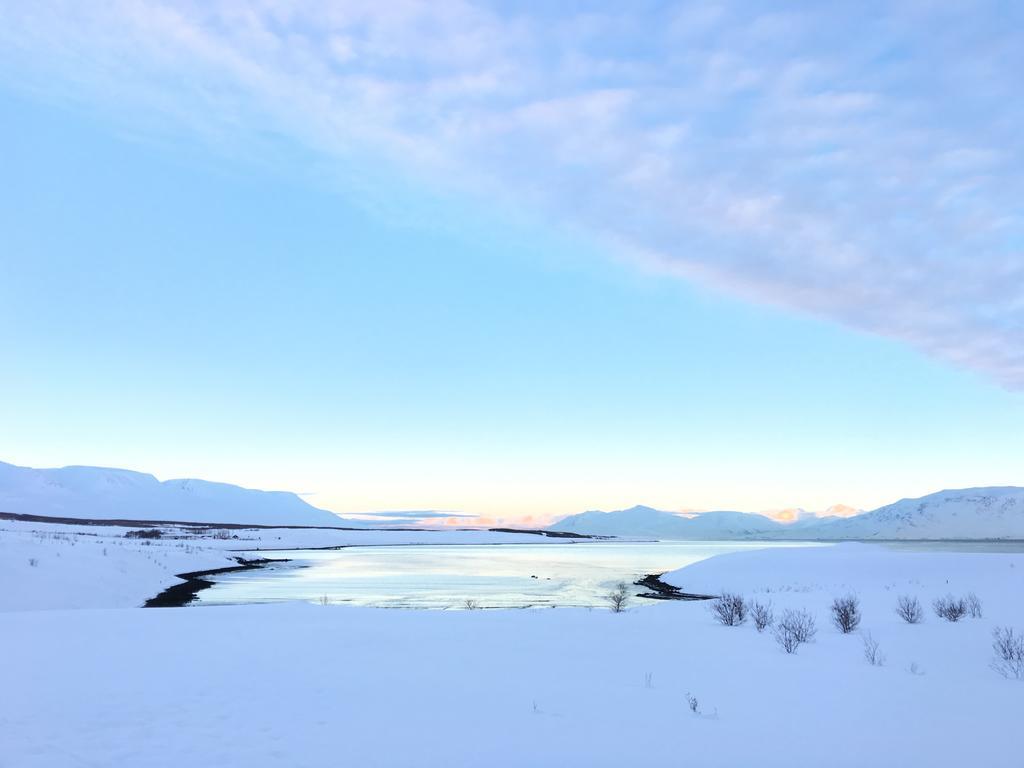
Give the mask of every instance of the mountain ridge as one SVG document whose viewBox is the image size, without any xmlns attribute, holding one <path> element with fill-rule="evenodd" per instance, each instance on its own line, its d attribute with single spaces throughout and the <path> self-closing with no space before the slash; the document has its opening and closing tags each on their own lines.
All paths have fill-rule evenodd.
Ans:
<svg viewBox="0 0 1024 768">
<path fill-rule="evenodd" d="M 57 468 L 36 469 L 0 462 L 0 511 L 21 514 L 88 519 L 172 520 L 202 523 L 236 523 L 262 525 L 293 525 L 367 527 L 366 522 L 345 519 L 309 504 L 295 494 L 287 491 L 263 491 L 225 483 L 189 478 L 178 478 L 161 481 L 151 474 L 127 469 L 73 465 Z"/>
<path fill-rule="evenodd" d="M 902 499 L 877 509 L 846 517 L 835 516 L 816 518 L 800 516 L 790 522 L 781 522 L 761 514 L 724 511 L 680 514 L 638 505 L 628 509 L 607 512 L 595 510 L 568 516 L 550 526 L 548 530 L 623 536 L 702 540 L 719 539 L 751 540 L 764 539 L 827 540 L 857 539 L 901 540 L 1024 540 L 1024 488 L 1015 486 L 986 486 L 974 488 L 947 489 L 920 497 Z"/>
</svg>

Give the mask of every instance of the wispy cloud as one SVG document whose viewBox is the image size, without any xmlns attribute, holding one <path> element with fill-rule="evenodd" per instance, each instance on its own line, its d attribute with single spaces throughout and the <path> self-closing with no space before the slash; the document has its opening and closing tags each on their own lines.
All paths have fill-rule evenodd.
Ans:
<svg viewBox="0 0 1024 768">
<path fill-rule="evenodd" d="M 428 511 L 385 511 L 360 513 L 355 516 L 366 518 L 382 518 L 394 520 L 414 520 L 412 521 L 435 519 L 475 519 L 478 515 L 458 513 L 446 511 L 426 510 Z"/>
<path fill-rule="evenodd" d="M 489 195 L 601 236 L 637 263 L 757 301 L 772 303 L 901 340 L 934 357 L 987 374 L 1010 388 L 1024 389 L 1024 168 L 1020 127 L 1024 122 L 1024 9 L 998 2 L 782 3 L 767 12 L 748 2 L 608 6 L 607 12 L 569 12 L 563 5 L 514 10 L 487 3 L 399 0 L 392 2 L 111 2 L 100 5 L 44 0 L 0 8 L 0 56 L 11 74 L 42 73 L 97 97 L 172 115 L 196 129 L 225 136 L 246 129 L 283 132 L 324 153 L 348 158 L 369 153 L 407 172 Z"/>
</svg>

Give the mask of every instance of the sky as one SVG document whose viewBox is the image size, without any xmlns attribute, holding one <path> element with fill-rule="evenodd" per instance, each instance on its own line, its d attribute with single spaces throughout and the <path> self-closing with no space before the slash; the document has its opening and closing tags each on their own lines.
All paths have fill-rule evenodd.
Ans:
<svg viewBox="0 0 1024 768">
<path fill-rule="evenodd" d="M 864 509 L 950 487 L 1024 484 L 1024 85 L 1024 8 L 1001 2 L 732 3 L 538 4 L 447 2 L 114 2 L 96 5 L 44 0 L 0 8 L 0 460 L 29 466 L 100 465 L 300 492 L 311 503 L 343 514 L 376 510 L 437 510 L 479 515 L 483 521 L 538 525 L 560 515 L 643 503 L 665 509 L 818 510 L 840 503 Z"/>
</svg>

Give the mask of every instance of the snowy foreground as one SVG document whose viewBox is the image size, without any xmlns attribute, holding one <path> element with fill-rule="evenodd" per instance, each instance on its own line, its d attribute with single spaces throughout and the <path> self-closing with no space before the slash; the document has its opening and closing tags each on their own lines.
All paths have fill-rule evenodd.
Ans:
<svg viewBox="0 0 1024 768">
<path fill-rule="evenodd" d="M 0 550 L 5 608 L 0 614 L 0 766 L 1021 766 L 1020 713 L 1024 709 L 1024 681 L 1003 679 L 989 667 L 993 626 L 1024 627 L 1024 555 L 895 552 L 874 545 L 776 549 L 719 556 L 680 570 L 665 578 L 692 591 L 740 590 L 747 597 L 771 601 L 777 614 L 787 607 L 806 608 L 818 618 L 818 637 L 791 656 L 750 624 L 726 628 L 712 620 L 707 602 L 663 602 L 629 610 L 408 611 L 297 604 L 172 609 L 9 610 L 27 607 L 6 560 L 39 545 L 37 572 L 54 565 L 47 547 L 64 546 L 60 559 L 117 557 L 83 552 L 100 544 L 40 541 L 4 530 Z M 842 635 L 827 620 L 832 597 L 855 591 L 862 601 L 863 619 L 887 659 L 873 667 L 864 658 L 860 634 Z M 940 621 L 931 600 L 948 593 L 974 592 L 983 600 L 984 618 Z M 91 602 L 135 606 L 130 588 L 117 585 L 114 570 L 93 586 Z M 925 608 L 924 623 L 910 626 L 893 613 L 898 594 L 917 594 Z M 171 570 L 182 567 L 169 550 L 149 554 Z M 208 548 L 197 554 L 214 565 L 224 556 Z"/>
</svg>

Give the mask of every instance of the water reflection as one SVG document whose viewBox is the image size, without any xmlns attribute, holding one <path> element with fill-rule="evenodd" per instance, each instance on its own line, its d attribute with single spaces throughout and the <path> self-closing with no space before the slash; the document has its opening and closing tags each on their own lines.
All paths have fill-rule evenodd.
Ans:
<svg viewBox="0 0 1024 768">
<path fill-rule="evenodd" d="M 482 607 L 607 606 L 605 596 L 618 581 L 632 582 L 646 574 L 671 570 L 722 553 L 775 547 L 816 546 L 808 543 L 770 542 L 579 542 L 551 544 L 500 545 L 426 545 L 351 547 L 338 550 L 299 550 L 274 552 L 273 557 L 289 558 L 290 562 L 257 570 L 218 575 L 214 587 L 199 593 L 198 604 L 248 603 L 299 600 L 318 602 L 326 597 L 332 602 L 366 606 L 444 609 L 464 607 L 468 600 Z"/>
</svg>

